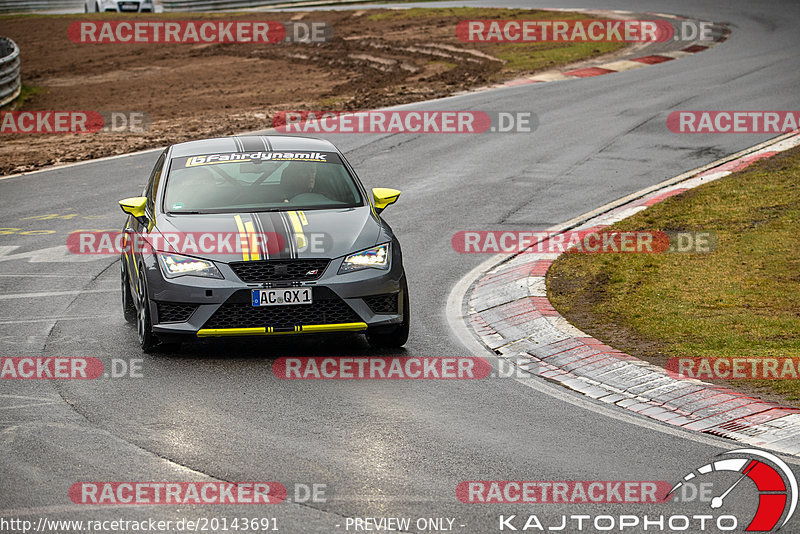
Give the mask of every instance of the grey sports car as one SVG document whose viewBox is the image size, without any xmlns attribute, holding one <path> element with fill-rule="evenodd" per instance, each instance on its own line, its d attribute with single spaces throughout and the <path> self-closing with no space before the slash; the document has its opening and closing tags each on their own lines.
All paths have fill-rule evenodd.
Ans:
<svg viewBox="0 0 800 534">
<path fill-rule="evenodd" d="M 159 156 L 142 196 L 120 200 L 121 207 L 129 216 L 123 230 L 125 244 L 121 258 L 122 305 L 126 320 L 136 323 L 142 350 L 169 349 L 190 337 L 301 335 L 310 333 L 363 332 L 372 346 L 399 347 L 408 339 L 410 314 L 408 290 L 399 242 L 379 213 L 401 195 L 399 190 L 380 188 L 367 192 L 349 163 L 335 146 L 325 140 L 287 136 L 244 136 L 193 141 L 170 146 Z"/>
</svg>

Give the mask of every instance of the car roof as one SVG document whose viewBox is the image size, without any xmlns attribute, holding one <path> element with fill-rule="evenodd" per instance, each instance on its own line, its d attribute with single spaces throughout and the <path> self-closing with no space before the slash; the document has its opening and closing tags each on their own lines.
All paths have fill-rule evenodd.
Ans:
<svg viewBox="0 0 800 534">
<path fill-rule="evenodd" d="M 328 141 L 320 139 L 308 137 L 277 135 L 246 135 L 197 140 L 172 145 L 172 158 L 196 155 L 233 152 L 268 151 L 315 151 L 338 152 L 335 146 Z"/>
</svg>

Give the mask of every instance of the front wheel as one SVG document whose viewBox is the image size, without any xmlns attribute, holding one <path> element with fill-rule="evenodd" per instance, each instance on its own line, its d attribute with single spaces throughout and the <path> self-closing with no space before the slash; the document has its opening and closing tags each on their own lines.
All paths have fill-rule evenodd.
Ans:
<svg viewBox="0 0 800 534">
<path fill-rule="evenodd" d="M 121 260 L 122 265 L 121 270 L 121 285 L 122 303 L 123 315 L 126 321 L 130 323 L 135 323 L 137 319 L 137 314 L 136 305 L 133 299 L 130 289 L 130 285 L 128 281 L 128 277 L 124 263 L 124 260 Z"/>
<path fill-rule="evenodd" d="M 401 324 L 388 331 L 382 329 L 386 327 L 378 327 L 372 330 L 368 329 L 366 334 L 367 340 L 373 348 L 397 348 L 401 347 L 407 342 L 409 334 L 410 318 L 410 307 L 407 281 L 404 278 L 403 289 L 403 320 Z"/>
<path fill-rule="evenodd" d="M 147 353 L 151 352 L 157 345 L 158 341 L 152 330 L 152 320 L 150 314 L 150 310 L 149 301 L 143 269 L 140 272 L 138 294 L 138 307 L 136 319 L 137 333 L 140 345 L 142 350 Z"/>
</svg>

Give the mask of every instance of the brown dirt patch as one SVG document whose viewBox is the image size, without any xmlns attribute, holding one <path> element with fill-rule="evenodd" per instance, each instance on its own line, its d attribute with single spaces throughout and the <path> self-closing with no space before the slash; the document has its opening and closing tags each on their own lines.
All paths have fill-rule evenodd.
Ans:
<svg viewBox="0 0 800 534">
<path fill-rule="evenodd" d="M 323 44 L 117 44 L 95 45 L 72 43 L 67 36 L 68 25 L 86 16 L 11 17 L 2 19 L 2 33 L 16 41 L 21 48 L 23 84 L 40 90 L 23 101 L 22 110 L 140 111 L 152 119 L 148 132 L 138 134 L 0 135 L 0 175 L 28 171 L 45 166 L 130 152 L 197 138 L 224 135 L 270 127 L 273 113 L 283 110 L 310 109 L 358 110 L 441 97 L 522 73 L 505 71 L 503 61 L 493 57 L 491 44 L 465 44 L 456 38 L 454 29 L 460 17 L 453 15 L 407 19 L 393 16 L 374 20 L 365 12 L 338 11 L 303 14 L 273 13 L 258 19 L 324 21 L 334 25 L 334 40 Z M 184 15 L 179 16 L 150 16 L 183 20 L 220 17 L 229 20 L 255 20 L 254 14 Z M 130 18 L 103 13 L 98 20 Z"/>
</svg>

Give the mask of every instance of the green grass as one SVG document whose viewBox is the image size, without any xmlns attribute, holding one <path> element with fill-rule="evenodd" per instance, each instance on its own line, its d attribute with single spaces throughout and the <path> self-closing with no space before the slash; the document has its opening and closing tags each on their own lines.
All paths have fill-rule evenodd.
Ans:
<svg viewBox="0 0 800 534">
<path fill-rule="evenodd" d="M 534 42 L 530 43 L 485 43 L 485 51 L 505 62 L 503 70 L 491 77 L 495 81 L 506 78 L 515 74 L 528 73 L 551 68 L 613 52 L 625 47 L 625 43 L 599 42 Z M 462 20 L 478 19 L 519 20 L 588 20 L 596 18 L 579 13 L 516 9 L 480 8 L 413 8 L 381 12 L 369 15 L 369 20 L 402 20 L 424 18 L 431 19 L 435 18 L 452 17 L 454 35 L 457 23 Z"/>
<path fill-rule="evenodd" d="M 548 276 L 548 294 L 555 307 L 578 327 L 623 350 L 662 363 L 666 357 L 800 357 L 800 150 L 795 149 L 725 178 L 673 197 L 613 226 L 625 230 L 698 230 L 716 232 L 719 246 L 712 254 L 608 255 L 565 254 L 555 262 Z M 779 396 L 796 404 L 800 396 L 800 382 L 795 380 L 731 382 L 732 387 L 743 386 Z"/>
<path fill-rule="evenodd" d="M 502 69 L 487 76 L 490 81 L 496 82 L 578 61 L 584 60 L 619 50 L 624 47 L 626 43 L 594 42 L 534 42 L 530 43 L 499 43 L 469 44 L 505 62 Z M 578 13 L 521 9 L 453 7 L 455 8 L 418 8 L 387 10 L 369 14 L 367 18 L 372 21 L 386 20 L 399 22 L 426 19 L 452 18 L 452 34 L 455 39 L 456 24 L 463 20 L 477 19 L 520 20 L 587 20 L 597 18 Z M 85 19 L 87 14 L 58 15 L 18 14 L 20 15 L 1 15 L 0 19 L 35 18 L 43 20 L 54 19 Z M 189 19 L 206 19 L 229 18 L 233 14 L 222 12 L 212 13 L 190 13 Z M 104 19 L 130 19 L 129 14 L 121 13 L 88 14 L 89 18 Z M 149 13 L 148 18 L 165 19 L 180 18 L 178 13 Z M 451 69 L 457 67 L 455 63 L 450 62 L 445 64 Z M 247 17 L 242 13 L 235 13 L 235 18 Z"/>
<path fill-rule="evenodd" d="M 323 109 L 340 109 L 343 104 L 343 101 L 341 97 L 327 97 L 319 100 L 319 106 Z"/>
<path fill-rule="evenodd" d="M 441 65 L 448 69 L 452 69 L 457 67 L 458 65 L 455 63 L 445 61 L 437 60 L 430 60 L 432 61 L 428 61 L 429 65 Z"/>
<path fill-rule="evenodd" d="M 508 72 L 531 72 L 551 68 L 565 64 L 587 59 L 615 51 L 623 47 L 620 43 L 534 43 L 530 44 L 497 44 L 492 46 L 490 53 L 506 62 L 503 71 Z"/>
<path fill-rule="evenodd" d="M 1 109 L 8 110 L 14 110 L 21 109 L 24 103 L 36 95 L 45 91 L 43 87 L 28 86 L 24 84 L 21 87 L 20 93 L 16 98 Z"/>
</svg>

